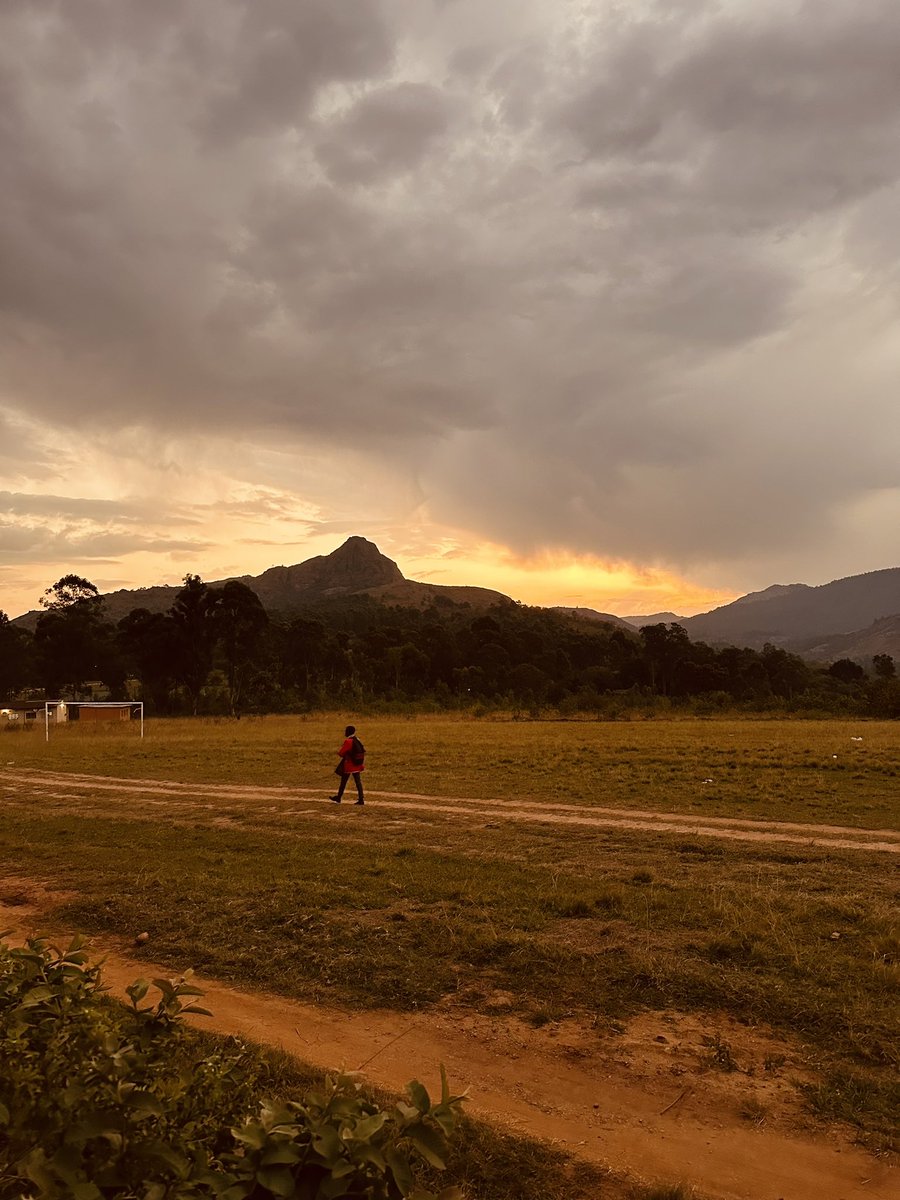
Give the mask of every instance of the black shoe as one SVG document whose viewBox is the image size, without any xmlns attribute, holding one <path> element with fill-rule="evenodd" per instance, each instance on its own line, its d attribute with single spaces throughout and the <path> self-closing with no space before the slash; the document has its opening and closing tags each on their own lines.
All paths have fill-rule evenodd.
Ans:
<svg viewBox="0 0 900 1200">
<path fill-rule="evenodd" d="M 337 803 L 341 803 L 341 797 L 339 796 L 333 796 L 329 798 L 331 802 Z"/>
<path fill-rule="evenodd" d="M 364 800 L 360 799 L 359 799 L 355 802 L 355 806 L 360 806 L 364 805 Z"/>
</svg>

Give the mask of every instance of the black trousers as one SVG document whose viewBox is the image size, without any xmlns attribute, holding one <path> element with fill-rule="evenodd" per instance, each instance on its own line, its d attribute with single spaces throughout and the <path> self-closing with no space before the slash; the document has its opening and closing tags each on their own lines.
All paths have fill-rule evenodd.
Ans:
<svg viewBox="0 0 900 1200">
<path fill-rule="evenodd" d="M 364 798 L 360 771 L 349 774 L 344 774 L 340 777 L 340 781 L 337 796 L 342 797 L 349 778 L 353 778 L 355 782 L 358 798 L 361 802 Z"/>
</svg>

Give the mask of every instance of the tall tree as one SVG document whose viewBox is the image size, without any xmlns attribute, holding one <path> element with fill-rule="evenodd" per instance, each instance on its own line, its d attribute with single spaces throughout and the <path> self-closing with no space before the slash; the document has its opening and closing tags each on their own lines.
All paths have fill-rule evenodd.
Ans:
<svg viewBox="0 0 900 1200">
<path fill-rule="evenodd" d="M 761 653 L 761 661 L 773 694 L 790 701 L 808 686 L 812 673 L 810 667 L 800 657 L 766 642 Z"/>
<path fill-rule="evenodd" d="M 214 626 L 225 662 L 229 692 L 231 716 L 238 715 L 248 679 L 259 665 L 259 657 L 269 622 L 266 612 L 256 593 L 241 581 L 231 580 L 218 590 L 213 610 Z"/>
<path fill-rule="evenodd" d="M 865 672 L 862 666 L 850 658 L 841 658 L 832 663 L 828 669 L 828 674 L 846 684 L 850 684 L 862 681 L 865 677 Z"/>
<path fill-rule="evenodd" d="M 102 603 L 99 591 L 94 584 L 84 578 L 74 574 L 68 574 L 46 589 L 39 602 L 42 608 L 55 612 L 69 612 L 74 610 L 76 606 L 81 605 L 83 611 L 90 607 L 99 614 Z"/>
<path fill-rule="evenodd" d="M 172 617 L 159 613 L 152 613 L 143 607 L 133 610 L 118 622 L 118 639 L 129 668 L 141 682 L 143 700 L 149 701 L 155 711 L 164 711 L 168 708 L 170 691 L 178 673 L 180 639 L 178 630 Z"/>
<path fill-rule="evenodd" d="M 0 610 L 0 699 L 10 699 L 28 683 L 30 671 L 30 636 L 11 623 L 6 613 Z"/>
<path fill-rule="evenodd" d="M 650 672 L 652 689 L 665 696 L 671 694 L 674 689 L 678 667 L 690 655 L 691 647 L 689 636 L 683 627 L 675 622 L 670 624 L 661 623 L 642 627 L 640 631 Z"/>
<path fill-rule="evenodd" d="M 36 620 L 35 639 L 42 682 L 48 695 L 60 695 L 66 692 L 77 698 L 89 680 L 106 681 L 108 676 L 118 673 L 112 646 L 112 627 L 103 620 L 102 600 L 96 586 L 80 576 L 69 573 L 46 590 L 40 602 L 46 611 Z"/>
<path fill-rule="evenodd" d="M 211 670 L 216 637 L 214 614 L 218 593 L 201 580 L 198 575 L 187 574 L 184 578 L 184 584 L 170 610 L 170 615 L 176 626 L 179 657 L 177 679 L 187 690 L 194 716 L 198 712 L 201 692 Z"/>
</svg>

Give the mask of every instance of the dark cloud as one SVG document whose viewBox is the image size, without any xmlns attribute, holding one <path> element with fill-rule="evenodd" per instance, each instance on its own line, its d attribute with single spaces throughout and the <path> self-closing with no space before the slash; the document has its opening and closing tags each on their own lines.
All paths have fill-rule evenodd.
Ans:
<svg viewBox="0 0 900 1200">
<path fill-rule="evenodd" d="M 383 19 L 379 0 L 306 0 L 300 5 L 291 0 L 253 0 L 252 4 L 226 6 L 234 34 L 224 43 L 205 47 L 204 61 L 214 76 L 204 91 L 206 127 L 216 140 L 228 144 L 243 136 L 277 134 L 298 128 L 308 116 L 318 89 L 325 85 L 377 77 L 391 65 L 394 44 Z"/>
<path fill-rule="evenodd" d="M 641 4 L 431 3 L 409 0 L 213 0 L 46 2 L 0 11 L 0 400 L 32 419 L 96 434 L 144 424 L 159 436 L 204 435 L 319 454 L 353 445 L 397 477 L 415 478 L 432 517 L 523 549 L 554 546 L 677 564 L 760 562 L 827 531 L 834 561 L 851 549 L 842 514 L 897 478 L 890 455 L 900 421 L 893 398 L 900 114 L 900 8 L 892 0 Z M 107 520 L 88 500 L 53 515 Z"/>
<path fill-rule="evenodd" d="M 182 511 L 176 513 L 169 509 L 163 509 L 159 502 L 78 498 L 43 494 L 16 493 L 8 491 L 0 491 L 0 514 L 6 513 L 18 517 L 59 517 L 71 519 L 144 526 L 156 519 L 177 519 L 180 524 L 191 523 L 192 519 L 188 514 Z"/>
<path fill-rule="evenodd" d="M 428 84 L 404 82 L 378 89 L 364 96 L 347 115 L 332 123 L 327 140 L 323 139 L 316 148 L 317 157 L 335 183 L 365 183 L 407 172 L 422 161 L 441 134 L 446 133 L 451 117 L 451 102 L 442 91 Z"/>
<path fill-rule="evenodd" d="M 43 562 L 100 560 L 109 562 L 120 556 L 142 551 L 157 553 L 191 552 L 198 553 L 208 548 L 211 543 L 198 539 L 184 539 L 138 534 L 133 531 L 85 531 L 68 528 L 53 530 L 43 526 L 18 523 L 11 524 L 0 521 L 0 554 L 13 561 L 39 563 Z"/>
</svg>

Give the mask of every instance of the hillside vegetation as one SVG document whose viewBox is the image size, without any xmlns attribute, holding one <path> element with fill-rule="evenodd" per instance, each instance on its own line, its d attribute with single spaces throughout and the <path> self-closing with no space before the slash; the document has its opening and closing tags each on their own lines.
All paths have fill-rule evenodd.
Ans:
<svg viewBox="0 0 900 1200">
<path fill-rule="evenodd" d="M 481 610 L 443 598 L 425 607 L 387 605 L 369 596 L 347 596 L 311 602 L 293 616 L 269 614 L 248 586 L 233 580 L 218 589 L 190 575 L 166 614 L 136 608 L 115 625 L 105 619 L 101 598 L 87 581 L 59 582 L 33 634 L 0 618 L 0 700 L 22 695 L 53 698 L 141 699 L 155 714 L 311 711 L 342 706 L 481 711 L 500 708 L 568 715 L 586 712 L 609 717 L 682 709 L 709 714 L 735 709 L 895 717 L 900 714 L 900 686 L 891 655 L 876 655 L 867 670 L 846 657 L 822 669 L 773 644 L 756 650 L 692 642 L 681 625 L 660 623 L 631 631 L 602 622 L 508 603 Z"/>
</svg>

